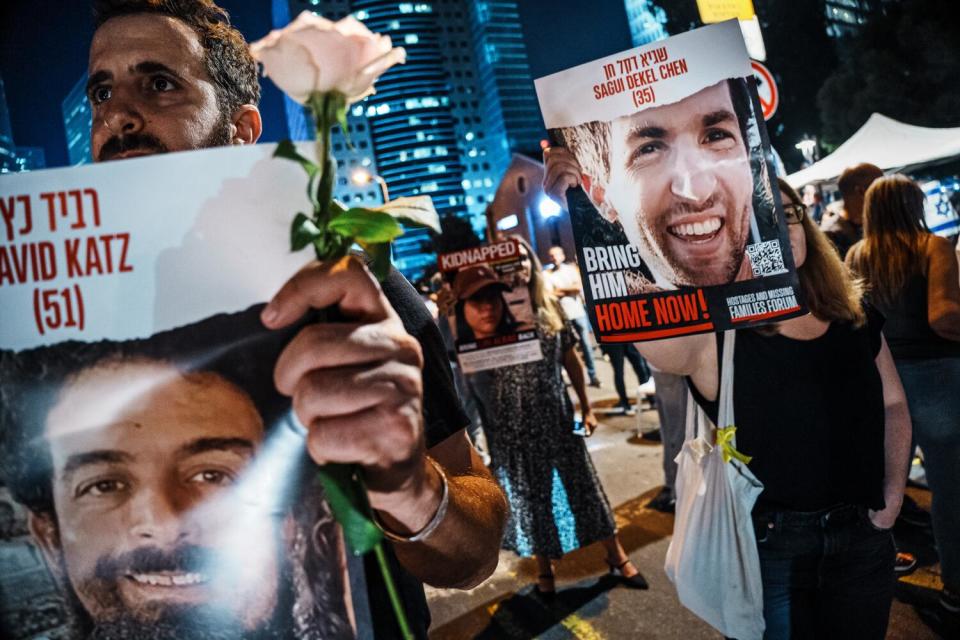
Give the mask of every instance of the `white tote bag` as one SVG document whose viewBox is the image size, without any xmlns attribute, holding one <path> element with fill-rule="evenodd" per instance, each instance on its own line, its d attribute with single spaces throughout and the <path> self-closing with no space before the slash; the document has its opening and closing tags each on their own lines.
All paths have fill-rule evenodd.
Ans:
<svg viewBox="0 0 960 640">
<path fill-rule="evenodd" d="M 675 585 L 682 604 L 726 636 L 740 640 L 761 639 L 764 631 L 762 587 L 758 551 L 750 512 L 763 487 L 746 465 L 744 456 L 735 451 L 734 429 L 716 429 L 692 397 L 688 395 L 685 443 L 677 457 L 676 510 L 673 537 L 666 555 L 665 572 Z M 734 426 L 733 397 L 733 359 L 735 331 L 727 331 L 724 336 L 719 397 L 719 425 Z"/>
</svg>

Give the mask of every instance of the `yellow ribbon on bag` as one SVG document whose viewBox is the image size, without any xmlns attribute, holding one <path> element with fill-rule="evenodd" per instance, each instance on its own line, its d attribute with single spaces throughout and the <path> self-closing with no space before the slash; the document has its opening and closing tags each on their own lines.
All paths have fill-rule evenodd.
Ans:
<svg viewBox="0 0 960 640">
<path fill-rule="evenodd" d="M 736 450 L 732 443 L 736 429 L 734 425 L 716 429 L 716 446 L 721 448 L 722 457 L 725 463 L 729 463 L 734 458 L 747 465 L 752 459 L 752 456 L 748 456 Z"/>
</svg>

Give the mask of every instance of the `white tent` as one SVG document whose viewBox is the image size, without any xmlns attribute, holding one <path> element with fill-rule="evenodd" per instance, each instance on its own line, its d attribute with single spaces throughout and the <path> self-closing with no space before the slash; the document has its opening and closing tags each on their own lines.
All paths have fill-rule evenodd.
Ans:
<svg viewBox="0 0 960 640">
<path fill-rule="evenodd" d="M 832 180 L 838 177 L 845 168 L 864 162 L 869 162 L 885 170 L 904 168 L 960 156 L 960 128 L 929 128 L 905 124 L 874 112 L 865 124 L 830 155 L 810 166 L 787 177 L 787 181 L 797 189 L 807 184 Z"/>
</svg>

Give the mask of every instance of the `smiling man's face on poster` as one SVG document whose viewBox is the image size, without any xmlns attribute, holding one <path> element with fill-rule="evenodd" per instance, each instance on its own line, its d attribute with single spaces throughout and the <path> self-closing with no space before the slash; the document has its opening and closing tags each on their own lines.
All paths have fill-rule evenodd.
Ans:
<svg viewBox="0 0 960 640">
<path fill-rule="evenodd" d="M 721 81 L 671 104 L 653 107 L 606 122 L 595 122 L 562 130 L 562 137 L 581 162 L 583 188 L 595 209 L 608 220 L 619 223 L 629 243 L 637 248 L 656 285 L 666 288 L 721 285 L 754 277 L 745 249 L 750 237 L 754 182 L 745 131 L 750 117 L 746 95 L 735 101 L 733 93 L 743 91 L 736 81 Z"/>
<path fill-rule="evenodd" d="M 76 374 L 66 383 L 48 413 L 43 436 L 49 447 L 55 516 L 31 516 L 31 528 L 51 566 L 58 569 L 97 630 L 97 637 L 132 637 L 130 633 L 157 634 L 156 627 L 202 639 L 209 630 L 229 630 L 238 637 L 260 637 L 274 624 L 281 584 L 281 559 L 277 518 L 243 516 L 252 507 L 239 501 L 233 491 L 264 439 L 263 422 L 249 396 L 216 373 L 183 373 L 169 365 L 150 360 L 108 360 Z M 243 522 L 245 544 L 237 545 L 236 528 Z"/>
<path fill-rule="evenodd" d="M 610 125 L 610 177 L 604 195 L 631 243 L 646 249 L 649 266 L 675 285 L 707 286 L 730 283 L 738 278 L 744 263 L 745 246 L 749 236 L 753 179 L 748 155 L 727 82 L 720 82 L 674 104 L 654 108 L 614 120 Z"/>
</svg>

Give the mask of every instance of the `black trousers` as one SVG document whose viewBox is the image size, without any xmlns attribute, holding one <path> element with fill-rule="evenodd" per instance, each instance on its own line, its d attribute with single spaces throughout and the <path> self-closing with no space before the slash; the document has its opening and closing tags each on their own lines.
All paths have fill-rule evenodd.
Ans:
<svg viewBox="0 0 960 640">
<path fill-rule="evenodd" d="M 621 344 L 601 344 L 601 349 L 609 358 L 614 371 L 614 382 L 621 406 L 629 408 L 629 399 L 626 392 L 624 376 L 624 359 L 629 361 L 638 379 L 638 384 L 643 384 L 649 380 L 651 374 L 648 365 L 633 344 L 629 343 Z"/>
</svg>

